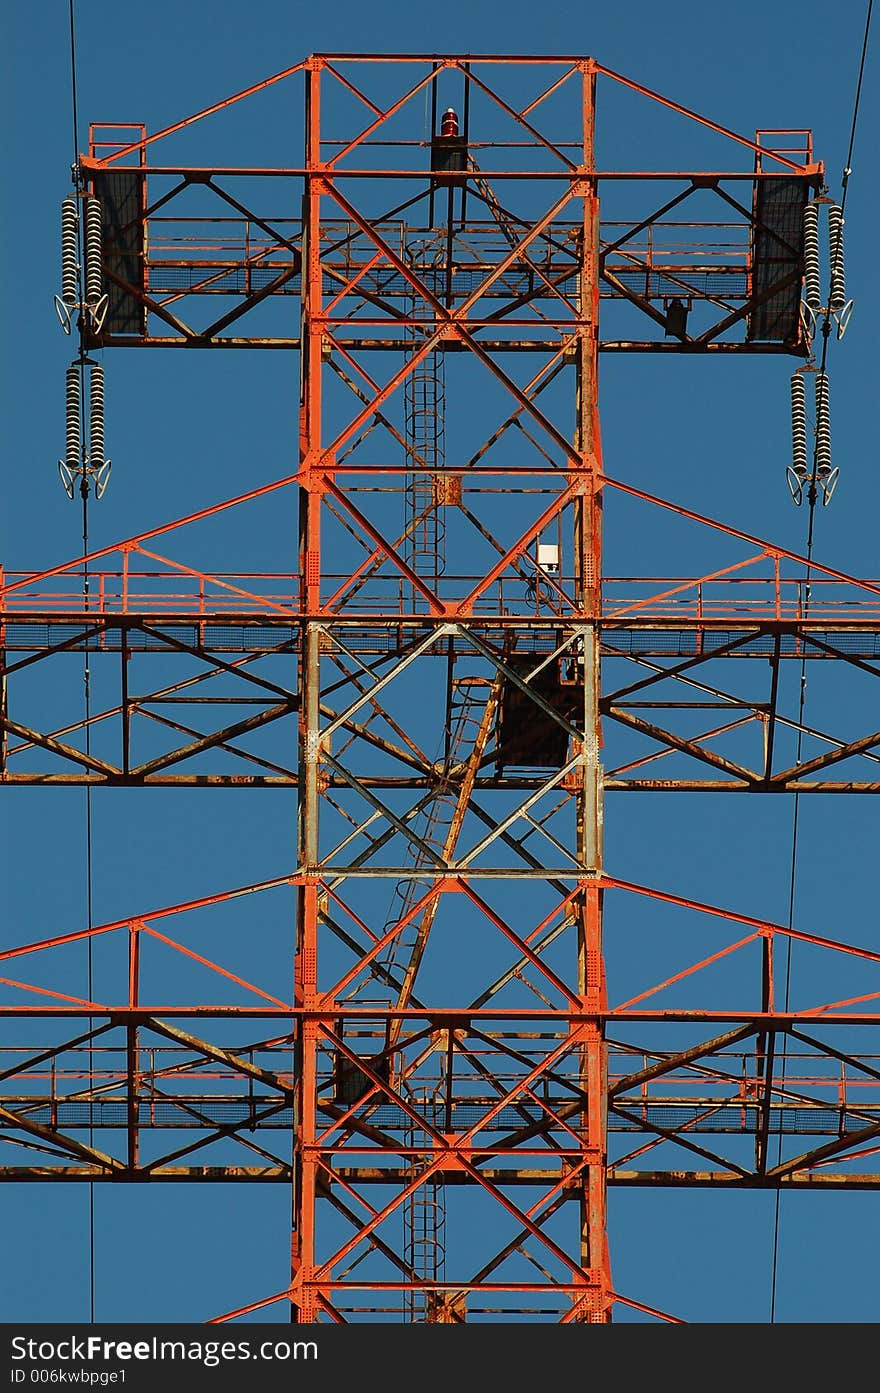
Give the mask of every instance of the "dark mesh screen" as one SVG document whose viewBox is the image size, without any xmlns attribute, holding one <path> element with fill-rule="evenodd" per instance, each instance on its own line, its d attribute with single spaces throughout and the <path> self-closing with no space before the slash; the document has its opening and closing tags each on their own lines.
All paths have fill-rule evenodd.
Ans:
<svg viewBox="0 0 880 1393">
<path fill-rule="evenodd" d="M 144 229 L 143 217 L 145 176 L 138 169 L 118 169 L 98 172 L 94 176 L 94 192 L 102 204 L 105 281 L 109 302 L 104 328 L 107 333 L 143 335 L 146 331 L 147 315 L 145 306 L 134 296 L 116 283 L 112 276 L 141 291 L 145 290 Z"/>
<path fill-rule="evenodd" d="M 759 296 L 779 283 L 784 287 L 772 294 L 753 310 L 748 320 L 748 340 L 787 342 L 797 339 L 800 308 L 803 255 L 803 215 L 809 189 L 805 180 L 788 177 L 757 179 L 754 203 L 755 223 L 753 250 L 753 294 Z"/>
</svg>

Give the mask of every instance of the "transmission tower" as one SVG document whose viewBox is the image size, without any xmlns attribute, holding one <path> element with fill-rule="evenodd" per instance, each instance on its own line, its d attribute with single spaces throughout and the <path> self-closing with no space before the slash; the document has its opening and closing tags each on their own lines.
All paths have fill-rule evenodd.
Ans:
<svg viewBox="0 0 880 1393">
<path fill-rule="evenodd" d="M 825 180 L 806 131 L 737 135 L 589 59 L 317 55 L 164 131 L 95 124 L 65 211 L 61 321 L 81 333 L 84 353 L 69 375 L 65 487 L 106 487 L 101 349 L 288 350 L 300 362 L 299 463 L 279 480 L 250 475 L 242 493 L 199 510 L 97 552 L 2 578 L 2 782 L 10 786 L 160 787 L 295 794 L 299 853 L 288 874 L 179 904 L 134 905 L 130 917 L 12 946 L 5 957 L 1 1180 L 277 1184 L 291 1189 L 291 1282 L 232 1310 L 180 1312 L 195 1319 L 287 1310 L 294 1321 L 609 1321 L 613 1314 L 676 1319 L 659 1292 L 617 1290 L 607 1238 L 608 1186 L 777 1190 L 878 1186 L 865 1160 L 880 1129 L 880 1097 L 864 1031 L 876 1022 L 876 952 L 626 879 L 623 840 L 610 875 L 602 860 L 606 793 L 611 834 L 633 795 L 667 799 L 672 820 L 681 794 L 876 792 L 876 732 L 837 734 L 805 724 L 796 681 L 802 664 L 870 672 L 880 638 L 880 588 L 636 487 L 602 465 L 596 376 L 599 353 L 701 355 L 723 372 L 731 353 L 796 358 L 794 492 L 812 505 L 832 489 L 826 376 L 817 373 L 817 469 L 811 469 L 803 388 L 821 315 L 841 315 L 842 240 L 831 214 L 832 302 L 814 291 Z M 280 81 L 305 86 L 305 144 L 300 164 L 282 168 L 173 161 L 175 133 Z M 599 168 L 593 151 L 597 88 L 602 85 L 714 136 L 725 156 L 716 169 Z M 280 925 L 296 912 L 291 986 L 211 955 L 198 925 L 259 895 L 278 897 Z M 257 574 L 237 572 L 227 538 L 271 495 L 298 498 L 298 557 Z M 643 575 L 634 551 L 619 577 L 603 566 L 603 509 L 619 556 L 633 515 L 677 525 L 668 576 Z M 56 955 L 82 940 L 125 945 L 118 990 L 94 1000 L 52 974 Z M 653 916 L 686 918 L 701 952 L 670 944 L 659 976 L 624 948 L 607 975 L 605 945 Z M 38 680 L 71 671 L 84 652 L 112 698 L 82 715 L 73 674 L 66 719 L 41 726 Z M 782 999 L 780 961 L 803 941 L 828 965 L 829 1001 Z M 150 965 L 159 951 L 202 975 L 203 992 L 186 1002 Z M 221 523 L 214 566 L 188 559 L 180 536 Z M 685 535 L 718 551 L 712 566 L 689 567 Z"/>
</svg>

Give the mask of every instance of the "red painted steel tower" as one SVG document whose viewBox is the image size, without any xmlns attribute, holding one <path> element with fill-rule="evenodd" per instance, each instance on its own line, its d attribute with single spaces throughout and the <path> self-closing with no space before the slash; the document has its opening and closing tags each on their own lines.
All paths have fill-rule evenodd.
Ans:
<svg viewBox="0 0 880 1393">
<path fill-rule="evenodd" d="M 630 485 L 602 467 L 597 396 L 598 353 L 811 354 L 801 307 L 805 213 L 823 186 L 807 132 L 731 133 L 587 59 L 337 55 L 312 57 L 220 107 L 280 80 L 305 83 L 306 125 L 302 165 L 284 169 L 163 163 L 177 133 L 211 111 L 150 136 L 144 127 L 96 127 L 81 166 L 80 217 L 98 200 L 102 229 L 93 303 L 74 305 L 88 350 L 134 347 L 294 350 L 301 365 L 297 470 L 84 558 L 3 579 L 3 783 L 294 791 L 299 858 L 287 876 L 9 949 L 2 1013 L 13 1046 L 22 1020 L 38 1019 L 44 1039 L 18 1048 L 0 1107 L 6 1180 L 273 1182 L 292 1189 L 292 1279 L 223 1319 L 287 1303 L 296 1322 L 365 1320 L 607 1322 L 616 1308 L 669 1318 L 661 1293 L 617 1291 L 607 1244 L 609 1186 L 873 1187 L 860 1150 L 880 1129 L 877 1073 L 863 1058 L 864 1029 L 878 1020 L 865 978 L 878 954 L 609 875 L 602 864 L 605 793 L 873 791 L 872 734 L 840 739 L 806 727 L 785 709 L 791 674 L 806 660 L 869 666 L 880 629 L 879 587 L 805 559 Z M 602 83 L 702 125 L 728 157 L 716 170 L 601 169 L 594 154 L 595 93 Z M 267 895 L 296 896 L 293 990 L 198 949 L 189 927 L 226 906 Z M 120 685 L 111 704 L 44 731 L 26 708 L 34 671 L 83 651 Z M 260 499 L 297 495 L 299 567 L 231 572 L 227 537 Z M 647 978 L 637 953 L 619 952 L 608 990 L 603 942 L 605 905 L 611 925 L 682 915 L 704 948 Z M 657 529 L 676 521 L 673 577 L 608 575 L 602 559 L 603 501 L 619 541 L 641 509 Z M 51 974 L 52 955 L 83 939 L 127 942 L 128 975 L 112 999 L 83 1000 Z M 780 1002 L 773 964 L 793 940 L 833 961 L 834 1001 Z M 145 994 L 145 963 L 161 946 L 205 973 L 204 996 L 181 1003 Z M 178 553 L 178 537 L 223 521 L 213 568 Z M 686 534 L 717 547 L 716 564 L 688 569 Z M 732 972 L 720 996 L 700 983 L 720 962 Z M 52 1148 L 38 1166 L 19 1146 Z M 173 975 L 149 985 L 173 994 Z"/>
</svg>

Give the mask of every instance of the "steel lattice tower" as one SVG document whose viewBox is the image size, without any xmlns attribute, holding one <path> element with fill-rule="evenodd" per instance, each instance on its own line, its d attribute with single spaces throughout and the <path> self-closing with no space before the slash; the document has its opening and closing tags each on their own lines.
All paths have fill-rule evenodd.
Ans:
<svg viewBox="0 0 880 1393">
<path fill-rule="evenodd" d="M 224 1319 L 289 1302 L 294 1320 L 610 1320 L 615 1305 L 662 1316 L 663 1295 L 615 1290 L 607 1241 L 607 1186 L 874 1187 L 858 1151 L 880 1131 L 877 1073 L 862 1057 L 865 1027 L 879 1022 L 865 979 L 878 955 L 607 874 L 602 861 L 605 794 L 871 792 L 876 733 L 839 739 L 800 724 L 805 753 L 792 759 L 787 676 L 805 659 L 870 668 L 880 627 L 879 586 L 815 564 L 807 584 L 802 557 L 629 485 L 602 467 L 597 388 L 598 353 L 677 353 L 724 360 L 729 353 L 809 355 L 801 303 L 804 210 L 824 183 L 806 131 L 737 136 L 587 59 L 340 55 L 312 57 L 268 81 L 305 82 L 306 130 L 302 165 L 281 169 L 162 163 L 163 140 L 209 112 L 150 136 L 144 127 L 93 127 L 80 193 L 101 203 L 106 320 L 81 315 L 88 350 L 140 347 L 295 350 L 301 365 L 297 470 L 99 552 L 67 563 L 2 577 L 2 781 L 8 785 L 292 789 L 298 800 L 298 861 L 287 876 L 14 948 L 1 1014 L 14 1055 L 0 1110 L 8 1180 L 275 1182 L 292 1188 L 292 1280 Z M 593 153 L 598 81 L 702 123 L 730 154 L 729 168 L 687 171 L 601 170 Z M 254 980 L 190 946 L 188 924 L 224 905 L 279 891 L 297 900 L 293 985 Z M 298 494 L 298 567 L 255 575 L 167 556 L 177 530 L 224 515 L 246 529 L 250 503 Z M 603 566 L 603 504 L 611 500 L 715 538 L 719 561 L 697 574 L 677 552 L 671 580 Z M 603 938 L 604 907 L 683 913 L 705 926 L 706 951 L 646 982 L 635 960 L 607 987 Z M 120 682 L 111 707 L 45 730 L 26 705 L 35 674 L 84 649 Z M 83 1002 L 39 967 L 83 938 L 127 941 L 128 976 L 112 1000 Z M 783 944 L 805 940 L 834 963 L 834 1001 L 781 1006 L 774 969 Z M 158 941 L 208 974 L 204 997 L 184 1003 L 145 1001 L 141 973 Z M 720 962 L 736 966 L 720 1006 L 701 995 L 701 973 Z M 438 449 L 424 418 L 444 393 L 445 449 Z M 291 217 L 279 220 L 254 191 L 282 186 Z M 14 1033 L 35 1018 L 47 1034 L 39 1049 Z M 442 539 L 444 558 L 420 563 L 424 536 Z M 18 1144 L 53 1149 L 38 1166 Z M 618 218 L 621 186 L 638 211 Z"/>
</svg>

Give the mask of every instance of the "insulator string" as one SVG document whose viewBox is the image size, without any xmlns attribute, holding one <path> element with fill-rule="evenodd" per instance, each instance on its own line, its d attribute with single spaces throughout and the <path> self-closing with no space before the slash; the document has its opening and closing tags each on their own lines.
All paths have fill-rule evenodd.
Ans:
<svg viewBox="0 0 880 1393">
<path fill-rule="evenodd" d="M 846 303 L 846 288 L 845 284 L 843 216 L 841 208 L 836 204 L 831 204 L 828 209 L 830 286 L 829 307 L 833 312 L 841 310 Z"/>
<path fill-rule="evenodd" d="M 829 257 L 831 281 L 828 308 L 822 324 L 822 352 L 815 385 L 816 425 L 812 470 L 808 490 L 808 519 L 803 614 L 806 620 L 811 602 L 811 567 L 816 503 L 820 482 L 833 482 L 830 437 L 830 407 L 826 367 L 832 313 L 838 314 L 838 338 L 847 316 L 844 263 L 843 220 L 852 160 L 874 0 L 868 0 L 847 158 L 843 174 L 841 203 L 829 206 Z M 819 276 L 818 207 L 812 200 L 806 207 L 804 217 L 804 298 L 809 311 L 814 314 L 822 308 Z M 793 473 L 799 474 L 806 450 L 805 386 L 795 387 L 796 373 L 791 385 Z M 770 1324 L 776 1322 L 780 1247 L 781 1191 L 777 1186 L 774 1203 L 770 1291 Z M 793 929 L 796 898 L 799 834 L 799 792 L 794 792 L 789 885 L 788 929 Z M 803 746 L 803 724 L 806 694 L 806 653 L 801 656 L 795 768 L 800 764 Z M 784 1011 L 790 1009 L 792 970 L 792 936 L 788 934 L 785 942 Z M 784 1087 L 787 1062 L 787 1036 L 782 1039 L 780 1087 Z M 782 1133 L 780 1128 L 777 1143 L 777 1165 L 782 1158 Z M 824 501 L 831 495 L 827 490 Z"/>
<path fill-rule="evenodd" d="M 70 426 L 71 374 L 78 375 L 79 420 L 75 466 L 79 476 L 82 507 L 82 535 L 83 557 L 88 556 L 88 517 L 89 475 L 86 465 L 82 424 L 81 404 L 85 398 L 85 374 L 86 358 L 83 337 L 83 318 L 81 310 L 78 317 L 79 359 L 67 372 L 68 430 L 68 468 L 74 467 L 70 455 Z M 94 972 L 92 935 L 93 913 L 91 788 L 87 784 L 85 816 L 87 951 L 87 997 L 92 1002 Z M 82 186 L 79 164 L 78 99 L 74 0 L 69 0 L 68 11 L 72 107 L 73 179 L 78 192 Z M 90 1323 L 94 1323 L 96 1312 L 95 1251 L 95 1198 L 94 1181 L 88 1182 L 88 1302 Z M 74 206 L 76 241 L 74 275 L 74 304 L 83 305 L 84 289 L 82 268 L 83 253 L 81 221 Z M 89 652 L 86 640 L 84 659 L 84 742 L 86 755 L 90 756 L 91 713 Z M 83 601 L 85 610 L 89 610 L 90 584 L 88 564 L 86 559 L 83 564 Z M 65 214 L 62 210 L 62 296 L 65 300 L 64 257 L 71 263 L 70 252 L 64 250 Z M 94 1060 L 93 1044 L 89 1041 L 89 1075 L 93 1076 Z M 90 1146 L 95 1142 L 91 1106 L 88 1133 Z M 77 199 L 64 200 L 76 204 Z"/>
<path fill-rule="evenodd" d="M 68 196 L 63 201 L 61 207 L 61 297 L 65 305 L 70 309 L 75 308 L 78 298 L 77 288 L 78 276 L 78 205 L 76 197 Z"/>
<path fill-rule="evenodd" d="M 816 477 L 820 482 L 829 476 L 832 470 L 831 457 L 829 386 L 827 373 L 820 369 L 815 374 Z"/>
<path fill-rule="evenodd" d="M 95 312 L 102 296 L 103 288 L 102 249 L 102 210 L 100 200 L 94 197 L 88 197 L 84 200 L 85 210 L 85 227 L 84 248 L 85 270 L 85 298 L 91 310 Z"/>
<path fill-rule="evenodd" d="M 81 372 L 78 364 L 73 364 L 67 368 L 65 376 L 66 437 L 65 460 L 68 469 L 74 474 L 82 465 L 82 453 Z"/>
<path fill-rule="evenodd" d="M 819 234 L 819 207 L 815 201 L 809 201 L 804 210 L 804 298 L 809 309 L 815 313 L 820 310 L 822 300 L 820 283 Z"/>
</svg>

